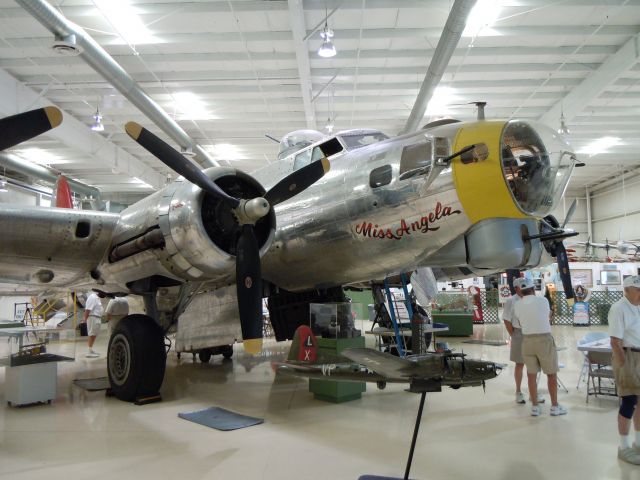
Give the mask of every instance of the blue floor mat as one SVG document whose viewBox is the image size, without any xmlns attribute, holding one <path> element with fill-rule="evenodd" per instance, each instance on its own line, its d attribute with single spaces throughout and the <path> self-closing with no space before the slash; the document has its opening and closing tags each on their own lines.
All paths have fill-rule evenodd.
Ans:
<svg viewBox="0 0 640 480">
<path fill-rule="evenodd" d="M 178 416 L 186 420 L 220 430 L 225 431 L 233 430 L 247 427 L 263 423 L 264 419 L 242 415 L 217 407 L 212 407 L 203 410 L 187 413 L 179 413 Z"/>
</svg>

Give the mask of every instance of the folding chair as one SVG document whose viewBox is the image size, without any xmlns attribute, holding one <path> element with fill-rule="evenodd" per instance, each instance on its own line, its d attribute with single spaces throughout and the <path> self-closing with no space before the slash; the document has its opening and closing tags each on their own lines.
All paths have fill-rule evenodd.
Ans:
<svg viewBox="0 0 640 480">
<path fill-rule="evenodd" d="M 590 395 L 602 395 L 617 396 L 617 391 L 612 366 L 612 352 L 587 352 L 588 369 L 586 402 L 588 403 Z"/>
<path fill-rule="evenodd" d="M 609 335 L 605 332 L 589 332 L 583 337 L 577 341 L 577 346 L 585 345 L 586 344 L 607 338 Z M 584 358 L 583 363 L 578 381 L 576 388 L 578 390 L 581 382 L 587 380 L 589 366 L 589 362 L 587 358 L 587 352 L 582 351 Z"/>
</svg>

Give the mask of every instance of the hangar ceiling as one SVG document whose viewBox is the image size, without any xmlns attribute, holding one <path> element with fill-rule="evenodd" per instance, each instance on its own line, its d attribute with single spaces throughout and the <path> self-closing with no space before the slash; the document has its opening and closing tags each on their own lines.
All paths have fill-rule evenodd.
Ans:
<svg viewBox="0 0 640 480">
<path fill-rule="evenodd" d="M 336 131 L 352 128 L 377 128 L 390 135 L 398 134 L 406 122 L 453 2 L 448 0 L 339 0 L 129 1 L 130 11 L 112 11 L 117 1 L 51 0 L 66 18 L 84 28 L 213 159 L 249 172 L 275 160 L 279 146 L 264 134 L 278 138 L 291 131 L 308 127 L 323 131 L 329 122 Z M 557 129 L 563 113 L 571 142 L 588 166 L 577 170 L 569 188 L 578 191 L 639 167 L 640 123 L 640 0 L 479 0 L 422 123 L 444 116 L 473 120 L 476 110 L 466 102 L 487 101 L 486 118 L 522 118 L 542 121 Z M 0 0 L 0 99 L 0 114 L 7 115 L 31 108 L 43 99 L 64 109 L 65 129 L 22 144 L 13 151 L 34 158 L 74 178 L 109 193 L 148 194 L 165 181 L 168 169 L 125 135 L 123 125 L 131 119 L 170 139 L 79 57 L 57 55 L 52 49 L 53 35 L 13 0 Z M 326 15 L 338 53 L 333 59 L 317 56 Z M 104 131 L 99 133 L 90 130 L 97 107 L 103 117 Z"/>
</svg>

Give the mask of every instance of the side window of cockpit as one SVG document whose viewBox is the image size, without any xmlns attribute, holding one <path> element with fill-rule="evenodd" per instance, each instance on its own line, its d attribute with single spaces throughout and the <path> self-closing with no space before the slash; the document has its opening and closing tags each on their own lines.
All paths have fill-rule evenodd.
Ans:
<svg viewBox="0 0 640 480">
<path fill-rule="evenodd" d="M 296 155 L 294 162 L 294 171 L 299 169 L 307 165 L 311 162 L 311 150 L 306 150 Z"/>
<path fill-rule="evenodd" d="M 319 147 L 315 147 L 312 151 L 311 162 L 313 162 L 321 159 L 324 158 L 324 154 L 320 148 Z"/>
<path fill-rule="evenodd" d="M 425 141 L 406 146 L 402 149 L 399 174 L 401 180 L 407 179 L 417 175 L 425 175 L 429 173 L 431 167 L 432 149 L 432 142 Z"/>
<path fill-rule="evenodd" d="M 370 188 L 377 188 L 386 185 L 390 183 L 392 179 L 392 169 L 391 165 L 385 165 L 375 169 L 371 171 L 370 176 Z"/>
</svg>

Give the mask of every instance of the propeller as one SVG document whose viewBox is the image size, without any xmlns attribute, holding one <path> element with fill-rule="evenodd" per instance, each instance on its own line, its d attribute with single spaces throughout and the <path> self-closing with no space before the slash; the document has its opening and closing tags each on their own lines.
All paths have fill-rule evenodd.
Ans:
<svg viewBox="0 0 640 480">
<path fill-rule="evenodd" d="M 59 125 L 62 121 L 62 113 L 57 107 L 50 106 L 28 111 L 0 119 L 0 150 L 4 150 L 37 136 Z"/>
<path fill-rule="evenodd" d="M 269 213 L 272 207 L 291 198 L 304 190 L 321 178 L 330 168 L 330 163 L 325 157 L 293 172 L 275 185 L 262 197 L 247 199 L 236 198 L 227 194 L 198 167 L 154 134 L 135 122 L 128 122 L 125 127 L 127 134 L 166 165 L 185 178 L 224 203 L 231 209 L 240 227 L 240 232 L 236 246 L 236 283 L 238 306 L 245 351 L 252 354 L 260 353 L 262 345 L 262 282 L 259 245 L 254 232 L 254 224 Z"/>
<path fill-rule="evenodd" d="M 568 305 L 572 306 L 574 302 L 574 293 L 571 280 L 568 255 L 562 239 L 568 236 L 575 236 L 578 232 L 573 232 L 568 235 L 564 232 L 556 218 L 552 215 L 548 215 L 543 220 L 541 225 L 542 237 L 545 247 L 551 256 L 556 258 L 559 273 Z M 548 235 L 549 239 L 545 240 L 543 236 Z M 565 219 L 564 226 L 567 222 L 567 219 Z"/>
<path fill-rule="evenodd" d="M 567 213 L 564 221 L 561 227 L 563 229 L 565 228 L 568 222 L 573 215 L 575 211 L 577 204 L 577 199 L 578 198 L 574 199 Z"/>
</svg>

